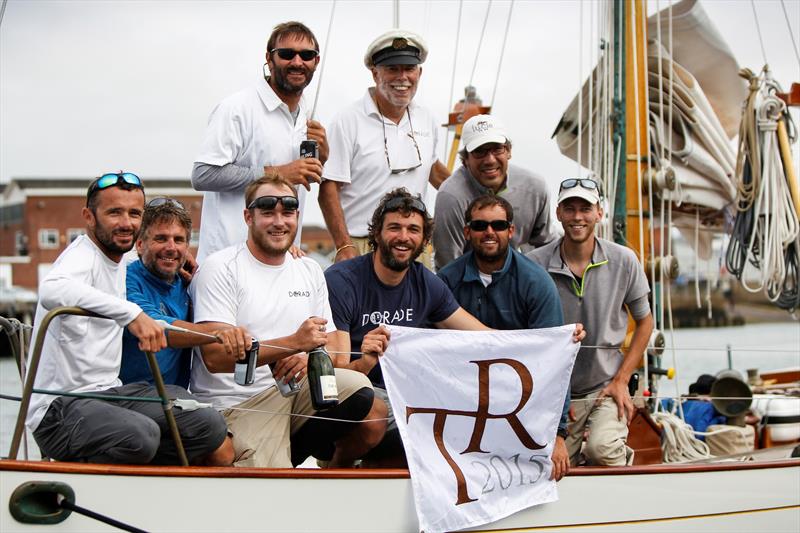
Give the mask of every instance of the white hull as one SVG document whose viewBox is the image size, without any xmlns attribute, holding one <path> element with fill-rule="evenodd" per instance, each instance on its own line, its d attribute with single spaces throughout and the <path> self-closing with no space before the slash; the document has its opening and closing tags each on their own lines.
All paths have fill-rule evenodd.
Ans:
<svg viewBox="0 0 800 533">
<path fill-rule="evenodd" d="M 354 470 L 350 471 L 127 467 L 0 461 L 0 532 L 43 530 L 85 532 L 111 530 L 109 526 L 74 513 L 58 525 L 28 525 L 17 522 L 9 512 L 8 501 L 15 488 L 27 481 L 59 481 L 69 484 L 76 494 L 76 504 L 147 531 L 290 531 L 407 532 L 418 531 L 411 486 L 405 471 Z M 800 531 L 800 460 L 765 463 L 735 463 L 677 466 L 663 465 L 643 467 L 578 469 L 558 484 L 560 501 L 528 509 L 476 530 L 584 531 L 590 525 L 593 531 Z"/>
</svg>

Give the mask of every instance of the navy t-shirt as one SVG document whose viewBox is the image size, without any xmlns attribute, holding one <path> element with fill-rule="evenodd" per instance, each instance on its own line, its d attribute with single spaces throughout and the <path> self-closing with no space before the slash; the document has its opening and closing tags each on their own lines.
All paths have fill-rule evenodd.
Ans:
<svg viewBox="0 0 800 533">
<path fill-rule="evenodd" d="M 394 287 L 383 284 L 374 272 L 373 257 L 372 253 L 335 264 L 328 268 L 325 273 L 332 313 L 337 330 L 350 332 L 351 351 L 358 352 L 365 334 L 383 324 L 411 327 L 428 327 L 449 317 L 460 307 L 451 292 L 443 282 L 418 262 L 413 262 L 401 283 Z M 368 375 L 373 384 L 385 386 L 379 364 Z M 358 359 L 360 355 L 351 355 L 352 359 Z"/>
</svg>

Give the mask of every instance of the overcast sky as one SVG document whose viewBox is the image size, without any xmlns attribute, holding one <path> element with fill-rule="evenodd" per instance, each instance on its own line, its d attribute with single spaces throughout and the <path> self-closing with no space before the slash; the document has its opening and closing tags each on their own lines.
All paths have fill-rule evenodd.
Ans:
<svg viewBox="0 0 800 533">
<path fill-rule="evenodd" d="M 361 61 L 368 43 L 392 26 L 391 1 L 338 1 L 329 41 L 326 37 L 332 2 L 180 1 L 147 1 L 9 0 L 0 29 L 0 182 L 16 177 L 89 177 L 120 169 L 136 172 L 146 180 L 161 177 L 189 177 L 210 110 L 225 96 L 256 81 L 261 74 L 267 37 L 276 23 L 295 18 L 309 25 L 321 41 L 326 60 L 317 115 L 325 125 L 343 105 L 360 98 L 372 79 Z M 578 173 L 577 165 L 561 155 L 550 137 L 560 117 L 590 69 L 591 20 L 598 10 L 591 1 L 516 1 L 493 112 L 507 127 L 514 142 L 514 162 L 545 175 L 554 192 L 561 178 Z M 423 34 L 431 46 L 416 98 L 446 121 L 446 114 L 470 78 L 488 2 L 464 1 L 453 97 L 450 93 L 456 41 L 458 1 L 400 1 L 400 26 Z M 741 64 L 757 71 L 763 64 L 751 4 L 746 0 L 709 1 L 703 5 Z M 800 81 L 800 71 L 780 1 L 757 0 L 756 9 L 764 36 L 767 59 L 777 79 L 788 89 L 790 81 Z M 493 1 L 473 82 L 486 104 L 491 99 L 510 1 Z M 784 0 L 796 41 L 800 33 L 800 1 Z M 322 223 L 315 199 L 307 205 L 306 221 Z M 649 9 L 666 8 L 669 2 L 650 0 Z M 306 93 L 312 101 L 320 71 Z M 579 72 L 580 50 L 583 49 L 583 73 Z M 578 31 L 582 5 L 584 32 Z"/>
</svg>

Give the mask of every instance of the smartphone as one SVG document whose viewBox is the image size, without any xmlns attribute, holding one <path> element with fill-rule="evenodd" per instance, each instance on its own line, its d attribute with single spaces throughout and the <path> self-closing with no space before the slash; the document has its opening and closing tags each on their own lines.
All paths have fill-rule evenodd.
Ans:
<svg viewBox="0 0 800 533">
<path fill-rule="evenodd" d="M 316 140 L 303 140 L 300 145 L 300 158 L 314 158 L 319 159 L 318 146 Z"/>
</svg>

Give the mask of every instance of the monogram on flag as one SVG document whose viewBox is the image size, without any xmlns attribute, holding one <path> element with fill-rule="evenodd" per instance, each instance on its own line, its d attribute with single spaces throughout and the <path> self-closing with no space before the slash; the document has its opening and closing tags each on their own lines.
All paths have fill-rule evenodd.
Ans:
<svg viewBox="0 0 800 533">
<path fill-rule="evenodd" d="M 435 330 L 390 326 L 391 338 L 388 349 L 380 361 L 390 400 L 406 450 L 420 529 L 428 533 L 461 529 L 493 522 L 528 507 L 557 500 L 556 483 L 549 480 L 552 468 L 550 457 L 572 369 L 579 345 L 572 342 L 573 326 L 531 330 L 497 331 L 469 331 Z"/>
</svg>

